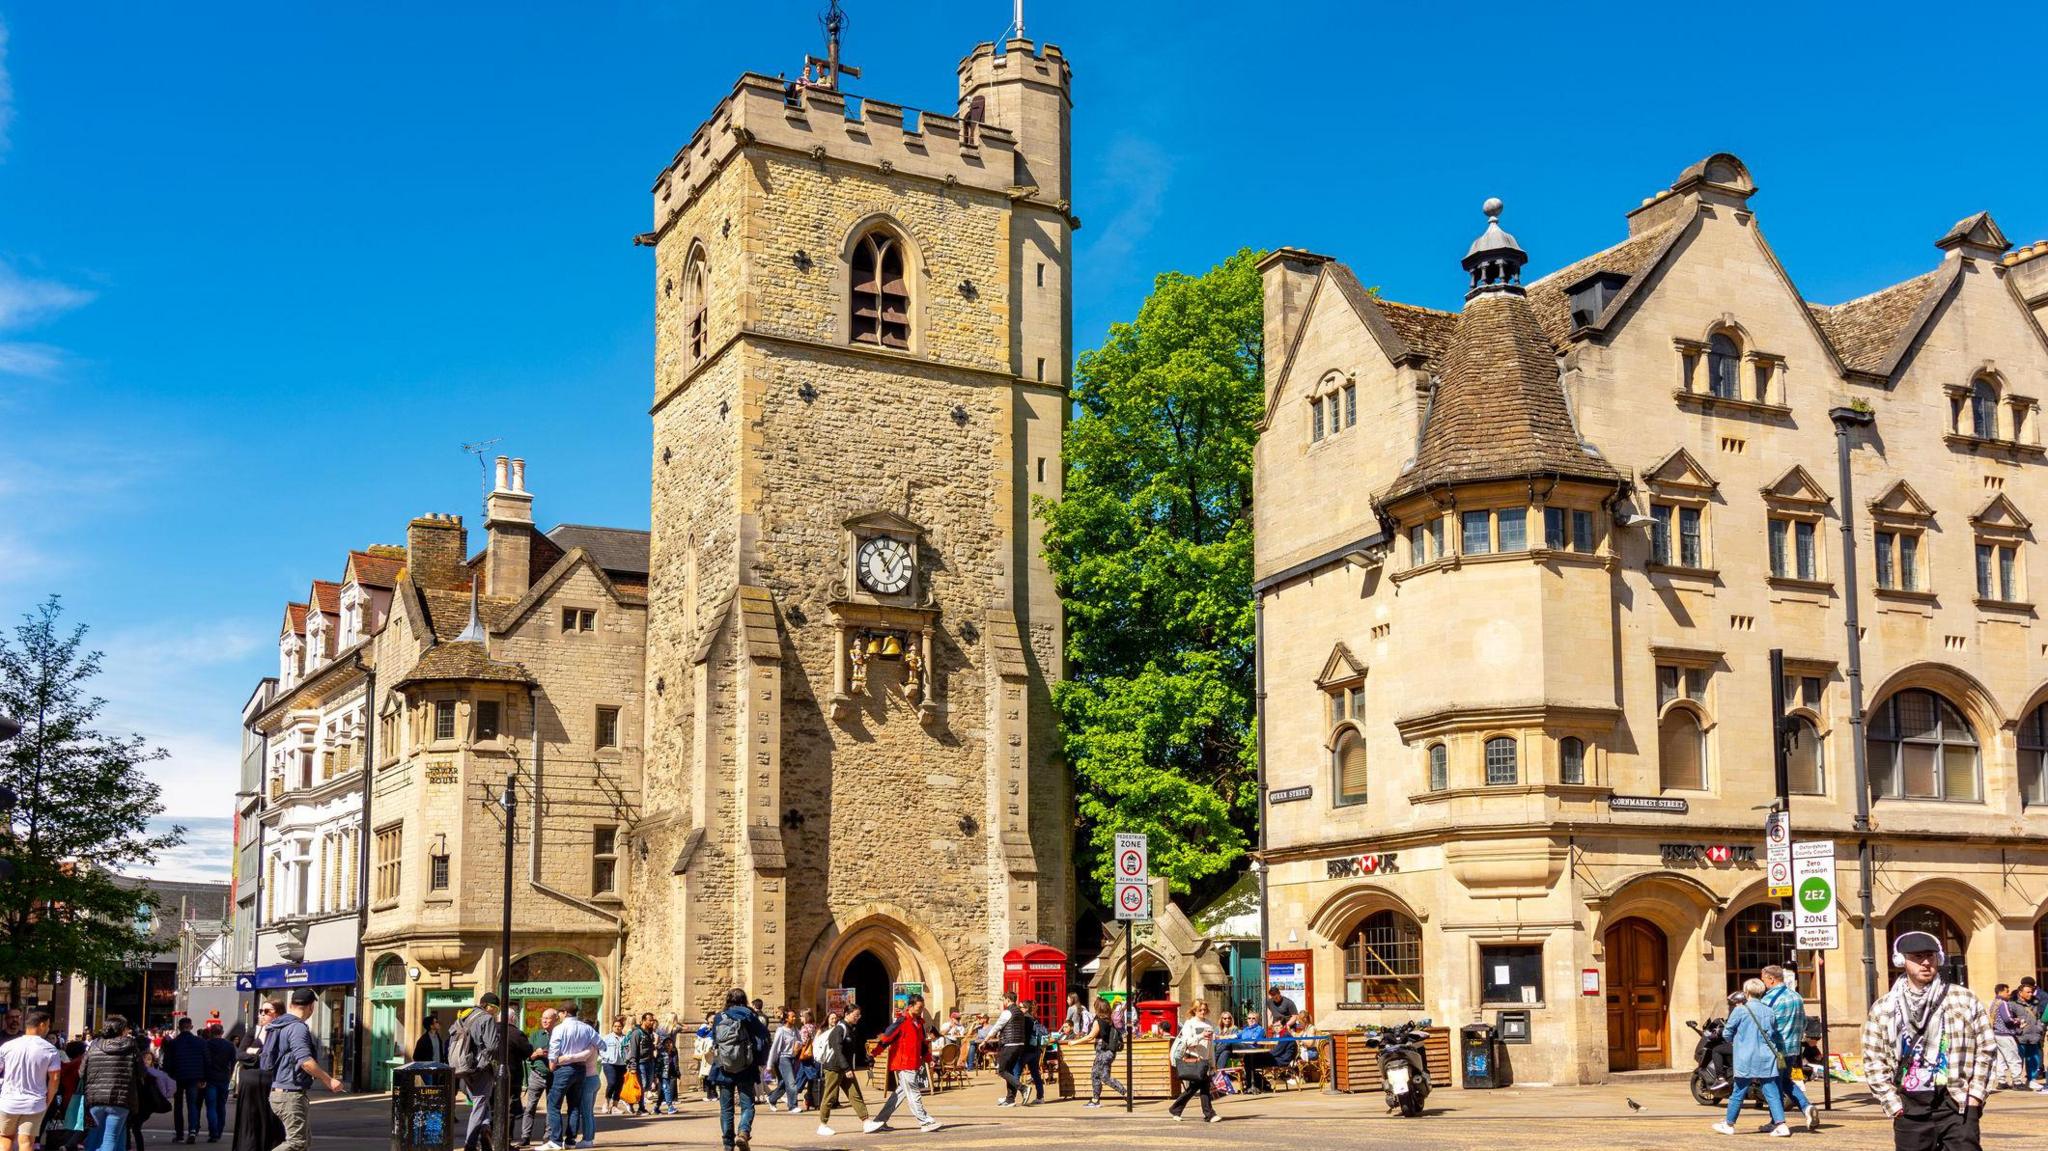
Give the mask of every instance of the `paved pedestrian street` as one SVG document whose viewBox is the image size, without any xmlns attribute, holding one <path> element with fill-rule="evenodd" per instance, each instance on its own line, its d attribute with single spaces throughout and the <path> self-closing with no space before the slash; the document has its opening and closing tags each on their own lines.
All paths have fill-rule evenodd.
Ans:
<svg viewBox="0 0 2048 1151">
<path fill-rule="evenodd" d="M 1001 1085 L 991 1082 L 927 1098 L 931 1112 L 947 1126 L 927 1136 L 900 1114 L 889 1133 L 863 1135 L 853 1114 L 834 1115 L 837 1136 L 816 1136 L 817 1116 L 759 1112 L 752 1144 L 759 1151 L 835 1151 L 903 1145 L 957 1151 L 1085 1146 L 1149 1151 L 1182 1148 L 1289 1148 L 1306 1151 L 1370 1148 L 1476 1151 L 1536 1148 L 1576 1151 L 1723 1146 L 1729 1139 L 1708 1130 L 1720 1112 L 1697 1106 L 1678 1082 L 1591 1087 L 1524 1087 L 1485 1092 L 1439 1090 L 1425 1115 L 1408 1121 L 1385 1114 L 1377 1096 L 1326 1095 L 1311 1091 L 1220 1101 L 1221 1123 L 1202 1124 L 1193 1106 L 1186 1122 L 1171 1122 L 1162 1102 L 1142 1104 L 1128 1117 L 1120 1107 L 1088 1110 L 1076 1099 L 1017 1109 L 996 1107 Z M 680 1117 L 598 1118 L 598 1147 L 605 1150 L 718 1146 L 716 1106 L 696 1101 Z M 313 1109 L 313 1142 L 322 1151 L 383 1151 L 389 1148 L 388 1098 L 321 1099 Z M 1835 1150 L 1891 1148 L 1890 1126 L 1860 1087 L 1839 1084 L 1834 1108 L 1815 1135 L 1796 1130 L 1794 1139 Z M 2048 1150 L 2048 1096 L 2008 1091 L 1995 1095 L 1981 1129 L 1986 1151 Z M 1767 1138 L 1756 1130 L 1762 1113 L 1749 1112 L 1741 1125 L 1743 1145 Z"/>
</svg>

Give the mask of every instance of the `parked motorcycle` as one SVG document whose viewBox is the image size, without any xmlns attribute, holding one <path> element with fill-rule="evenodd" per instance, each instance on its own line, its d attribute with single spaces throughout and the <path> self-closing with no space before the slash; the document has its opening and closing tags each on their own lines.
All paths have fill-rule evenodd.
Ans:
<svg viewBox="0 0 2048 1151">
<path fill-rule="evenodd" d="M 1423 1019 L 1380 1029 L 1367 1035 L 1366 1042 L 1368 1046 L 1377 1048 L 1387 1109 L 1408 1117 L 1419 1115 L 1431 1088 L 1424 1049 L 1429 1019 Z"/>
</svg>

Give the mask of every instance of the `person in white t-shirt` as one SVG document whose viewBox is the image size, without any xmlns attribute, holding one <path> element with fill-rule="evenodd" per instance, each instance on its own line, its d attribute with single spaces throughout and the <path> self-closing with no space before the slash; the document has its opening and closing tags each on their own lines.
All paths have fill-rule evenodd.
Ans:
<svg viewBox="0 0 2048 1151">
<path fill-rule="evenodd" d="M 0 1046 L 0 1149 L 7 1151 L 33 1151 L 37 1130 L 55 1092 L 63 1057 L 62 1051 L 47 1039 L 51 1017 L 44 1011 L 28 1012 L 24 1033 Z"/>
</svg>

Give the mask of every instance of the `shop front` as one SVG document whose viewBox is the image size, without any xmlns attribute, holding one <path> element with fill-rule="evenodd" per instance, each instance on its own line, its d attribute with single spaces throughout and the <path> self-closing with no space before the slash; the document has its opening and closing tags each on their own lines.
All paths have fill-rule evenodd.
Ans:
<svg viewBox="0 0 2048 1151">
<path fill-rule="evenodd" d="M 300 988 L 311 988 L 317 997 L 308 1025 L 319 1042 L 321 1062 L 331 1073 L 348 1080 L 353 1053 L 351 1043 L 357 1012 L 357 966 L 354 958 L 336 958 L 259 967 L 255 971 L 236 976 L 237 991 L 254 994 L 262 1000 L 289 1003 L 290 997 Z"/>
<path fill-rule="evenodd" d="M 417 965 L 409 965 L 401 953 L 386 953 L 374 961 L 368 995 L 370 1006 L 370 1071 L 373 1090 L 389 1089 L 391 1070 L 409 1061 L 427 1018 L 439 1018 L 443 1035 L 485 992 L 497 990 L 488 956 L 472 970 L 463 973 L 429 972 Z M 605 1025 L 606 986 L 596 964 L 583 956 L 561 951 L 536 951 L 515 959 L 510 972 L 511 1014 L 528 1031 L 537 1027 L 543 1011 L 575 1001 L 584 1019 L 600 1029 Z"/>
</svg>

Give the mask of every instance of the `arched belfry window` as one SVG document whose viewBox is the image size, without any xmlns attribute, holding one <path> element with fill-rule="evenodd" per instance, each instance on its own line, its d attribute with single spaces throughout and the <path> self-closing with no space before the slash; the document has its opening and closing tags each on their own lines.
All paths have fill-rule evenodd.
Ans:
<svg viewBox="0 0 2048 1151">
<path fill-rule="evenodd" d="M 856 243 L 852 252 L 850 284 L 850 334 L 853 342 L 902 349 L 909 348 L 910 302 L 906 279 L 904 246 L 899 238 L 887 229 L 877 228 L 865 233 Z"/>
<path fill-rule="evenodd" d="M 702 361 L 707 349 L 707 320 L 706 263 L 701 250 L 693 250 L 684 271 L 684 293 L 683 310 L 686 344 L 686 364 L 694 365 Z"/>
</svg>

